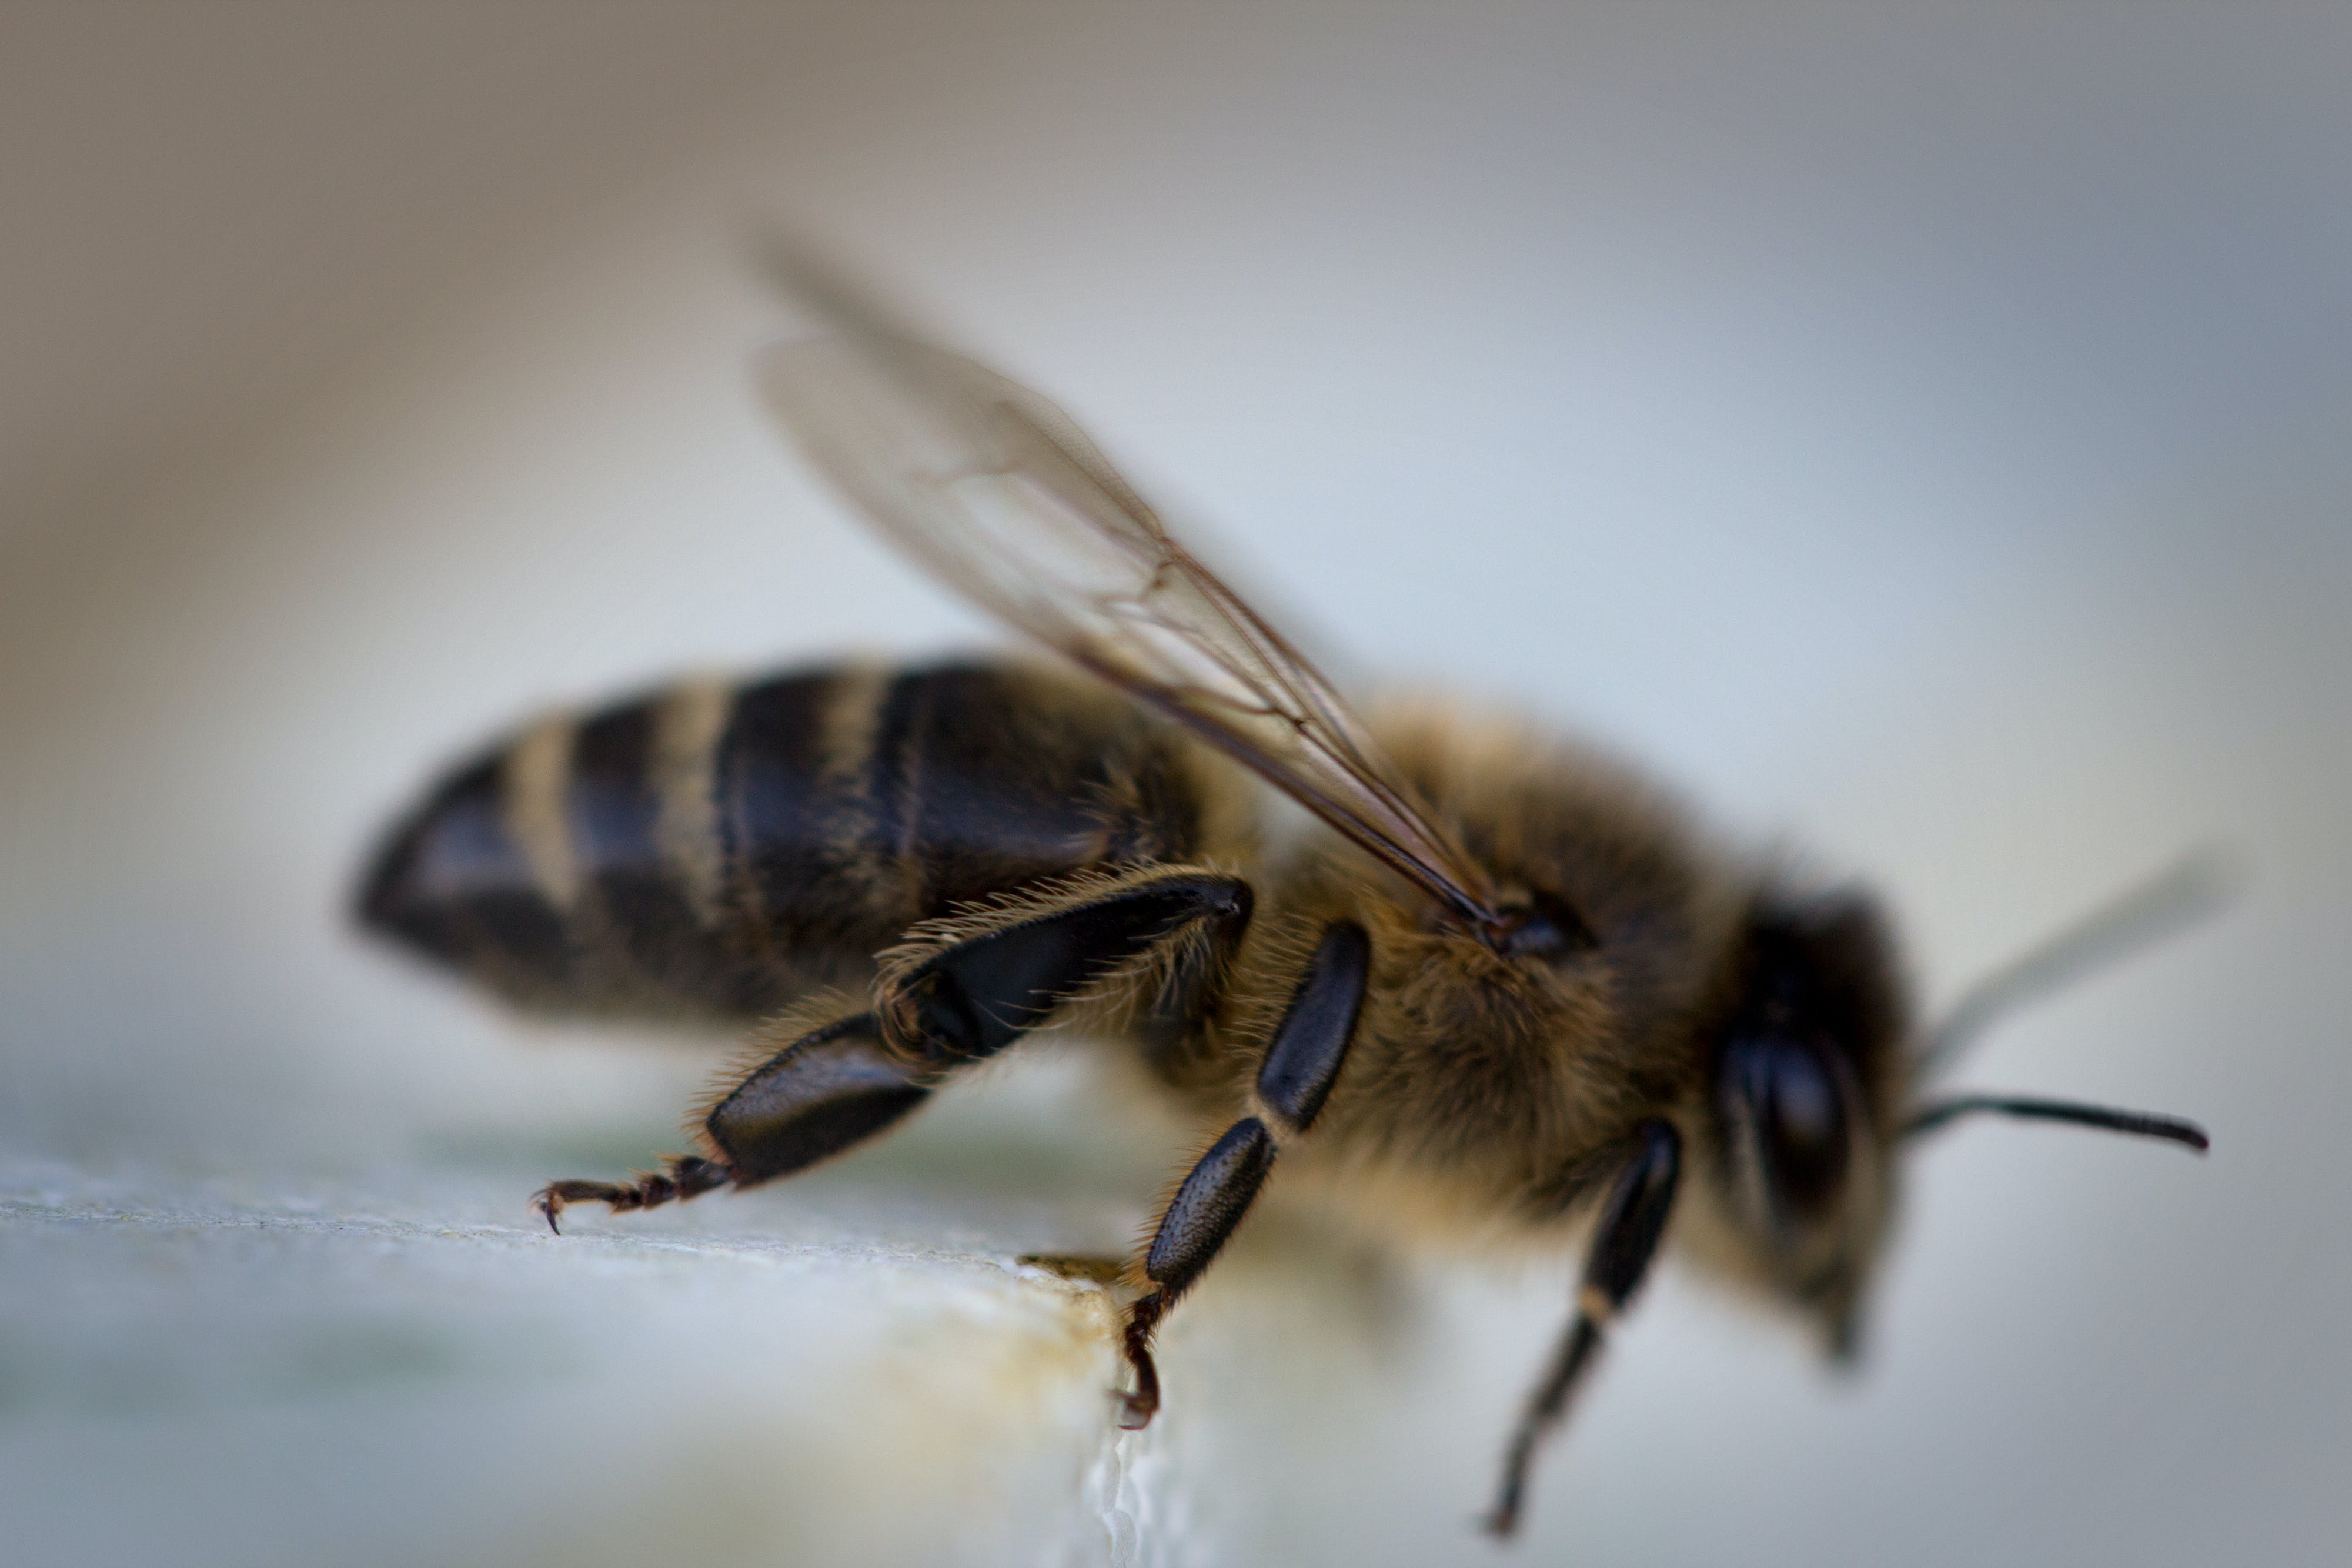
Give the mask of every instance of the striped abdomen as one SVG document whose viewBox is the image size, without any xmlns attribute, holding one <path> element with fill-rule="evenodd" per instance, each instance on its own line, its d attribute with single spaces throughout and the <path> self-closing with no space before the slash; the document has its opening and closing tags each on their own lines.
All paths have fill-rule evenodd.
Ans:
<svg viewBox="0 0 2352 1568">
<path fill-rule="evenodd" d="M 1202 786 L 1186 743 L 1109 694 L 1076 680 L 1017 665 L 957 664 L 906 673 L 849 666 L 799 672 L 754 685 L 687 684 L 583 717 L 550 717 L 455 773 L 396 827 L 371 868 L 360 900 L 362 919 L 522 1002 L 617 1011 L 749 1017 L 777 1009 L 818 984 L 855 984 L 872 973 L 871 956 L 915 922 L 1037 877 L 1108 862 L 1189 858 L 1202 850 Z"/>
</svg>

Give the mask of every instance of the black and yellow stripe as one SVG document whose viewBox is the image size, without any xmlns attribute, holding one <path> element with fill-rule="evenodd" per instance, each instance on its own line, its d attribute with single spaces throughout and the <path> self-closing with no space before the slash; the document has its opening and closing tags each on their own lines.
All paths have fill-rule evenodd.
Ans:
<svg viewBox="0 0 2352 1568">
<path fill-rule="evenodd" d="M 782 1007 L 818 984 L 857 984 L 909 925 L 1036 879 L 1106 864 L 1190 858 L 1202 848 L 1204 807 L 1198 759 L 1174 733 L 1087 683 L 1020 665 L 960 664 L 901 672 L 850 664 L 803 671 L 741 686 L 691 681 L 580 717 L 546 717 L 457 770 L 394 829 L 373 862 L 359 900 L 362 921 L 524 1003 L 612 1012 L 752 1017 Z"/>
</svg>

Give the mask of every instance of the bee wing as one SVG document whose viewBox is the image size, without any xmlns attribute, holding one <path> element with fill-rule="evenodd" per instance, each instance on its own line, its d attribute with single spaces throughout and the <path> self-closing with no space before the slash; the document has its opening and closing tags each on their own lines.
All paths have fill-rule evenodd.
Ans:
<svg viewBox="0 0 2352 1568">
<path fill-rule="evenodd" d="M 1176 540 L 1090 440 L 1050 401 L 971 361 L 863 323 L 834 335 L 783 343 L 763 356 L 761 381 L 773 411 L 804 453 L 880 529 L 946 582 L 1152 709 L 1229 753 L 1352 840 L 1481 925 L 1495 922 L 1492 891 L 1473 862 L 1438 824 L 1330 685 L 1302 654 Z"/>
</svg>

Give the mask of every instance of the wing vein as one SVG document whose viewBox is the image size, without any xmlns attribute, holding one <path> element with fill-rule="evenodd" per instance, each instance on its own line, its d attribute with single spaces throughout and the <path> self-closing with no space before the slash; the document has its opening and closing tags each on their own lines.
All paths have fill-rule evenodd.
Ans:
<svg viewBox="0 0 2352 1568">
<path fill-rule="evenodd" d="M 764 360 L 762 383 L 780 423 L 815 466 L 883 533 L 943 581 L 1144 706 L 1231 756 L 1486 932 L 1499 921 L 1486 876 L 1435 819 L 1336 690 L 1296 647 L 1179 542 L 1080 430 L 1047 400 L 975 363 L 846 318 L 833 335 L 779 345 Z"/>
</svg>

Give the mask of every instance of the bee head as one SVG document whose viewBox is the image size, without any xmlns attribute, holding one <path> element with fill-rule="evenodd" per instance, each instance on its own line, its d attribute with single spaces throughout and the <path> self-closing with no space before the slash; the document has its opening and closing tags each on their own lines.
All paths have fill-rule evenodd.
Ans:
<svg viewBox="0 0 2352 1568">
<path fill-rule="evenodd" d="M 1853 1318 L 1885 1229 L 1893 1195 L 1891 1153 L 1899 1134 L 1905 1011 L 1893 946 L 1875 905 L 1855 893 L 1798 899 L 1769 894 L 1750 910 L 1731 1003 L 1706 1040 L 1706 1095 L 1704 1122 L 1725 1260 L 1818 1321 L 1832 1351 L 1850 1348 Z"/>
<path fill-rule="evenodd" d="M 2173 1142 L 2202 1153 L 2208 1139 L 2196 1124 L 2160 1114 L 2031 1096 L 1969 1092 L 1916 1099 L 1988 1026 L 2017 1004 L 2214 908 L 2226 889 L 2226 867 L 2208 854 L 2192 858 L 2043 943 L 1966 992 L 1943 1020 L 1911 1039 L 1893 945 L 1876 908 L 1860 894 L 1760 897 L 1748 915 L 1730 1004 L 1706 1040 L 1709 1095 L 1706 1117 L 1714 1169 L 1713 1247 L 1700 1249 L 1814 1315 L 1833 1354 L 1852 1351 L 1856 1316 L 1893 1208 L 1895 1149 L 1905 1141 L 1978 1113 L 2077 1125 Z"/>
</svg>

